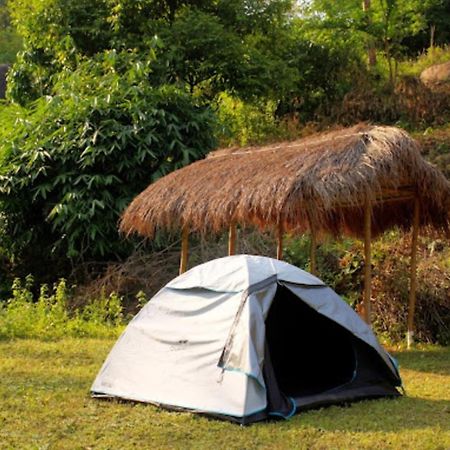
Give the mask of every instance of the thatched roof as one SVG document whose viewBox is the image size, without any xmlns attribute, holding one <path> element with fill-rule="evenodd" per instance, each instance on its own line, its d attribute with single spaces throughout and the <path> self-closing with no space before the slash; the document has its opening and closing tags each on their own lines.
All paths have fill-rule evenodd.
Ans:
<svg viewBox="0 0 450 450">
<path fill-rule="evenodd" d="M 361 236 L 363 232 L 363 206 L 367 197 L 373 205 L 372 222 L 373 235 L 395 226 L 409 228 L 412 218 L 414 195 L 419 197 L 421 208 L 421 226 L 447 231 L 449 223 L 450 185 L 442 173 L 422 158 L 418 144 L 403 130 L 392 127 L 363 125 L 312 136 L 294 141 L 258 147 L 224 149 L 210 153 L 208 157 L 161 178 L 136 197 L 123 214 L 119 228 L 127 234 L 135 232 L 150 238 L 158 228 L 172 230 L 187 226 L 190 231 L 205 233 L 226 230 L 231 222 L 271 229 L 281 222 L 287 231 L 307 231 L 311 223 L 320 232 Z"/>
</svg>

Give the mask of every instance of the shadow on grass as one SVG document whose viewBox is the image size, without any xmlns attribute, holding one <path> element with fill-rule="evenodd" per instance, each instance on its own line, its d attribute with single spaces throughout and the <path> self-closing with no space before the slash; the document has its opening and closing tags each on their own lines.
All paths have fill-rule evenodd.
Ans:
<svg viewBox="0 0 450 450">
<path fill-rule="evenodd" d="M 400 365 L 400 369 L 407 369 L 422 372 L 426 372 L 449 376 L 450 374 L 450 347 L 436 347 L 431 350 L 427 350 L 425 351 L 416 349 L 410 350 L 405 350 L 401 352 L 394 353 L 394 355 L 398 360 Z"/>
</svg>

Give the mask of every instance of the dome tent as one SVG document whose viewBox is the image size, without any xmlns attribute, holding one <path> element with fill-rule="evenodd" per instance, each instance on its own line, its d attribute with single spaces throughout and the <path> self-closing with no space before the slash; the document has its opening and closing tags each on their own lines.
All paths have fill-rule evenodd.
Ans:
<svg viewBox="0 0 450 450">
<path fill-rule="evenodd" d="M 111 351 L 91 388 L 93 395 L 99 397 L 114 397 L 156 404 L 170 408 L 210 414 L 244 424 L 274 416 L 289 417 L 299 410 L 318 406 L 386 396 L 398 396 L 397 386 L 402 384 L 394 362 L 378 342 L 370 328 L 337 294 L 316 277 L 287 263 L 261 256 L 237 255 L 214 260 L 196 267 L 172 280 L 153 297 L 132 320 Z"/>
</svg>

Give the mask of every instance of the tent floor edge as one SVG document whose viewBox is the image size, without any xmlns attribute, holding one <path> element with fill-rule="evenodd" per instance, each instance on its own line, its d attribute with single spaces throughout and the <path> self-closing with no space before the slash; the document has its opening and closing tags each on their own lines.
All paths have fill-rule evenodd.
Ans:
<svg viewBox="0 0 450 450">
<path fill-rule="evenodd" d="M 90 394 L 92 398 L 103 401 L 114 401 L 122 403 L 137 404 L 147 404 L 165 410 L 177 412 L 184 412 L 194 414 L 212 419 L 219 419 L 241 425 L 247 425 L 271 419 L 266 410 L 261 411 L 245 416 L 235 416 L 200 410 L 155 402 L 135 400 L 94 391 L 91 391 Z"/>
<path fill-rule="evenodd" d="M 324 406 L 338 405 L 344 405 L 367 400 L 372 400 L 382 398 L 394 398 L 401 397 L 401 394 L 396 389 L 389 386 L 378 386 L 368 386 L 351 388 L 347 388 L 339 392 L 326 393 L 295 399 L 297 408 L 297 411 L 303 411 L 320 408 Z"/>
</svg>

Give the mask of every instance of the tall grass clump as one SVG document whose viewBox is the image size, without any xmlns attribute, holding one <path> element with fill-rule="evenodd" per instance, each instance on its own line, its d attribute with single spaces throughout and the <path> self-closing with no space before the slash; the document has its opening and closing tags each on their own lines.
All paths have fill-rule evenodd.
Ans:
<svg viewBox="0 0 450 450">
<path fill-rule="evenodd" d="M 444 46 L 430 48 L 425 52 L 421 54 L 418 58 L 406 60 L 400 63 L 399 70 L 401 74 L 406 75 L 415 76 L 419 76 L 422 71 L 433 65 L 445 63 L 450 61 L 450 45 L 442 45 Z"/>
<path fill-rule="evenodd" d="M 35 338 L 49 340 L 65 337 L 95 337 L 99 338 L 115 336 L 122 330 L 124 323 L 122 300 L 116 293 L 106 295 L 103 290 L 98 297 L 90 300 L 84 305 L 76 308 L 70 308 L 70 291 L 65 280 L 61 279 L 51 287 L 45 284 L 41 286 L 38 293 L 34 295 L 34 282 L 33 277 L 29 276 L 24 280 L 14 279 L 11 298 L 4 302 L 0 302 L 0 339 L 29 338 Z"/>
</svg>

